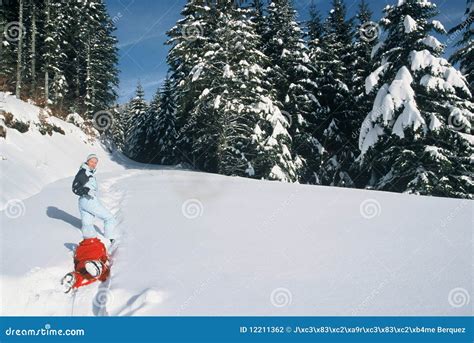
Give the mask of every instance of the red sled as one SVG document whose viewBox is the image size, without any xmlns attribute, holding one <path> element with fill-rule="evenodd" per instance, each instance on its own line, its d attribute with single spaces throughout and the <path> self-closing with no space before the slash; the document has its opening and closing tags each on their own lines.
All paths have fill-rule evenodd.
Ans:
<svg viewBox="0 0 474 343">
<path fill-rule="evenodd" d="M 61 282 L 64 288 L 65 293 L 69 292 L 73 289 L 88 285 L 96 281 L 105 281 L 108 277 L 110 273 L 110 265 L 107 251 L 103 243 L 97 238 L 89 238 L 80 242 L 75 252 L 74 261 L 75 270 L 65 275 Z"/>
</svg>

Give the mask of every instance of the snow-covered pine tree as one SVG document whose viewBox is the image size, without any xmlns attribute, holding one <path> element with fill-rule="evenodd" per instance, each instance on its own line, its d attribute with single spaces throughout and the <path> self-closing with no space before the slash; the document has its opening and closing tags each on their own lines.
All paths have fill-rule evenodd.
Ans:
<svg viewBox="0 0 474 343">
<path fill-rule="evenodd" d="M 256 33 L 259 37 L 263 37 L 264 34 L 266 29 L 266 21 L 264 0 L 252 0 L 250 8 L 251 8 L 252 12 L 252 20 L 255 24 L 255 29 Z M 260 43 L 263 43 L 262 39 Z M 259 47 L 259 49 L 261 48 L 263 47 Z"/>
<path fill-rule="evenodd" d="M 372 21 L 372 12 L 365 0 L 360 0 L 358 11 L 355 17 L 356 22 L 356 26 L 354 44 L 354 62 L 352 84 L 352 90 L 355 100 L 355 106 L 357 113 L 351 125 L 356 129 L 353 132 L 353 138 L 358 139 L 360 127 L 367 113 L 371 111 L 373 99 L 365 93 L 365 80 L 370 74 L 373 66 L 372 61 L 372 50 L 378 43 L 380 31 L 379 25 Z M 357 187 L 362 188 L 367 184 L 367 175 L 361 172 L 358 163 L 354 163 L 351 169 L 352 178 Z"/>
<path fill-rule="evenodd" d="M 146 121 L 145 125 L 146 131 L 146 137 L 143 149 L 147 162 L 151 163 L 155 163 L 160 160 L 157 152 L 159 147 L 154 144 L 157 139 L 157 127 L 158 115 L 161 110 L 161 93 L 159 88 L 158 88 L 151 100 L 149 105 L 147 109 Z"/>
<path fill-rule="evenodd" d="M 37 81 L 40 74 L 37 67 L 41 61 L 41 42 L 43 14 L 43 4 L 44 0 L 25 0 L 23 1 L 7 1 L 3 3 L 0 9 L 0 28 L 3 38 L 0 47 L 0 78 L 6 81 L 2 75 L 8 76 L 10 80 L 14 79 L 15 86 L 20 92 L 22 97 L 36 97 L 41 88 L 37 86 Z M 11 82 L 9 86 L 0 86 L 5 90 L 13 90 Z M 20 82 L 15 82 L 19 78 Z"/>
<path fill-rule="evenodd" d="M 178 136 L 176 129 L 176 114 L 174 81 L 167 76 L 162 86 L 158 91 L 150 105 L 150 107 L 156 115 L 153 119 L 152 132 L 149 139 L 152 146 L 150 150 L 153 154 L 150 158 L 150 162 L 154 162 L 167 165 L 174 164 L 178 162 L 176 158 L 176 140 Z"/>
<path fill-rule="evenodd" d="M 22 35 L 22 39 L 17 41 L 23 43 L 18 45 L 18 52 L 21 52 L 21 64 L 17 59 L 17 65 L 20 65 L 21 72 L 20 82 L 16 81 L 17 91 L 19 85 L 21 96 L 24 97 L 29 96 L 31 91 L 30 87 L 31 79 L 31 66 L 30 62 L 31 48 L 30 42 L 33 36 L 33 29 L 32 24 L 33 12 L 32 14 L 33 6 L 31 0 L 23 0 L 18 2 L 20 6 L 19 17 L 19 26 L 23 26 Z"/>
<path fill-rule="evenodd" d="M 103 0 L 95 0 L 87 5 L 87 11 L 82 11 L 86 17 L 86 21 L 81 23 L 86 29 L 84 35 L 85 42 L 86 60 L 85 62 L 87 78 L 84 80 L 86 92 L 85 103 L 88 117 L 92 117 L 95 112 L 106 109 L 114 102 L 117 96 L 116 89 L 118 82 L 118 71 L 116 66 L 118 62 L 116 43 L 117 45 L 117 39 L 112 35 L 115 30 L 115 26 L 111 19 L 108 15 Z"/>
<path fill-rule="evenodd" d="M 130 102 L 128 106 L 128 112 L 126 117 L 128 117 L 127 130 L 125 136 L 125 141 L 124 152 L 128 157 L 137 161 L 145 161 L 146 156 L 145 145 L 147 137 L 148 110 L 148 106 L 144 98 L 144 90 L 140 83 L 138 83 L 135 94 L 135 96 Z"/>
<path fill-rule="evenodd" d="M 39 51 L 42 36 L 41 27 L 41 14 L 44 13 L 43 5 L 43 1 L 38 1 L 30 0 L 28 4 L 28 14 L 27 20 L 29 21 L 30 31 L 31 32 L 27 39 L 28 54 L 27 58 L 28 62 L 27 73 L 27 79 L 30 97 L 36 98 L 40 93 L 41 88 L 38 85 L 38 78 L 40 75 L 37 68 L 41 59 L 40 49 Z"/>
<path fill-rule="evenodd" d="M 279 147 L 279 164 L 284 176 L 275 174 L 271 178 L 293 181 L 300 179 L 308 173 L 303 168 L 305 156 L 300 156 L 298 152 L 307 152 L 301 146 L 311 141 L 304 127 L 305 117 L 313 117 L 319 105 L 315 95 L 317 86 L 314 81 L 314 71 L 310 62 L 308 49 L 303 39 L 303 33 L 299 25 L 296 21 L 296 13 L 290 0 L 272 0 L 269 4 L 266 20 L 266 29 L 263 36 L 265 54 L 269 57 L 271 71 L 269 75 L 271 86 L 276 92 L 276 98 L 284 114 L 283 118 L 273 118 L 273 121 L 279 121 L 279 135 L 277 139 Z"/>
<path fill-rule="evenodd" d="M 77 35 L 71 36 L 74 31 L 76 33 L 75 28 L 71 29 L 69 24 L 73 21 L 74 15 L 78 12 L 74 6 L 75 2 L 66 2 L 59 0 L 50 0 L 51 4 L 50 13 L 50 27 L 52 31 L 46 39 L 52 39 L 51 44 L 52 51 L 51 52 L 52 60 L 51 67 L 52 73 L 50 86 L 51 90 L 49 100 L 56 108 L 63 109 L 64 103 L 68 101 L 65 98 L 72 86 L 70 81 L 72 78 L 67 76 L 69 70 L 71 70 L 71 65 L 75 62 L 74 57 L 67 53 L 74 47 L 70 43 L 76 44 Z M 73 92 L 75 98 L 78 98 L 78 94 Z M 80 112 L 79 108 L 77 112 Z"/>
<path fill-rule="evenodd" d="M 23 0 L 21 1 L 8 1 L 3 4 L 0 11 L 0 23 L 3 29 L 0 65 L 0 78 L 8 84 L 5 89 L 14 90 L 23 96 L 33 96 L 36 100 L 41 96 L 47 104 L 52 106 L 56 109 L 81 113 L 87 110 L 91 113 L 97 110 L 106 110 L 116 99 L 116 86 L 118 82 L 116 40 L 113 34 L 114 26 L 108 15 L 103 0 L 73 1 L 53 0 Z"/>
<path fill-rule="evenodd" d="M 454 64 L 459 63 L 461 71 L 466 78 L 470 86 L 472 92 L 474 89 L 474 31 L 472 28 L 474 20 L 474 2 L 471 0 L 467 0 L 467 6 L 464 21 L 452 28 L 449 32 L 450 34 L 461 33 L 462 31 L 462 36 L 456 44 L 459 48 L 450 58 L 450 62 Z"/>
<path fill-rule="evenodd" d="M 218 12 L 217 26 L 212 39 L 205 47 L 206 60 L 202 61 L 192 73 L 194 80 L 208 85 L 199 96 L 194 114 L 206 125 L 199 125 L 199 138 L 192 147 L 206 156 L 208 161 L 207 168 L 223 174 L 253 177 L 268 177 L 279 168 L 277 152 L 278 138 L 273 136 L 279 122 L 272 123 L 271 119 L 278 115 L 282 117 L 278 107 L 274 106 L 272 96 L 266 92 L 267 85 L 264 84 L 266 58 L 258 49 L 261 41 L 256 33 L 250 10 L 237 7 L 232 1 L 222 1 L 216 8 Z"/>
<path fill-rule="evenodd" d="M 176 96 L 176 115 L 178 136 L 176 150 L 180 161 L 201 169 L 200 161 L 202 157 L 200 152 L 193 151 L 192 146 L 198 137 L 196 133 L 197 124 L 204 124 L 197 118 L 192 116 L 196 101 L 200 95 L 207 86 L 196 80 L 197 73 L 190 73 L 201 62 L 205 52 L 204 47 L 208 42 L 215 29 L 216 14 L 214 6 L 210 0 L 188 0 L 181 13 L 182 17 L 168 33 L 169 39 L 167 43 L 171 46 L 167 59 L 170 69 L 170 78 L 175 82 Z"/>
<path fill-rule="evenodd" d="M 316 136 L 324 147 L 323 160 L 319 176 L 322 184 L 329 185 L 352 187 L 354 183 L 349 173 L 356 156 L 357 144 L 357 138 L 354 132 L 358 129 L 352 125 L 358 114 L 354 105 L 355 101 L 353 92 L 351 88 L 353 69 L 353 39 L 352 20 L 346 20 L 346 6 L 342 0 L 333 0 L 330 12 L 324 24 L 324 36 L 322 40 L 317 63 L 322 73 L 321 77 L 316 80 L 319 87 L 321 110 L 318 114 L 317 132 Z"/>
<path fill-rule="evenodd" d="M 54 30 L 52 16 L 52 7 L 51 0 L 45 0 L 44 11 L 44 27 L 43 58 L 44 62 L 42 66 L 42 70 L 44 74 L 44 102 L 47 107 L 50 102 L 50 79 L 52 72 L 53 59 L 55 54 L 54 51 L 55 45 L 58 43 L 53 40 L 54 35 L 53 34 Z"/>
<path fill-rule="evenodd" d="M 14 1 L 0 6 L 0 71 L 0 89 L 5 90 L 12 91 L 14 90 L 16 75 L 16 65 L 17 55 L 16 51 L 17 47 L 18 30 L 21 29 L 17 24 L 18 19 L 18 2 Z"/>
<path fill-rule="evenodd" d="M 309 9 L 309 18 L 306 24 L 306 29 L 307 29 L 306 33 L 308 40 L 308 44 L 310 48 L 315 47 L 319 45 L 324 33 L 324 27 L 322 18 L 321 14 L 313 0 L 312 0 Z"/>
<path fill-rule="evenodd" d="M 315 113 L 309 113 L 305 115 L 302 125 L 302 130 L 306 135 L 299 147 L 298 152 L 304 159 L 304 167 L 300 178 L 300 182 L 314 184 L 319 184 L 320 180 L 319 176 L 321 164 L 321 159 L 324 149 L 316 136 L 318 131 L 317 129 L 318 121 L 317 115 L 321 112 L 321 108 Z M 306 24 L 306 36 L 308 43 L 309 53 L 309 57 L 311 65 L 311 70 L 313 75 L 311 80 L 320 80 L 324 73 L 322 69 L 320 54 L 322 53 L 322 42 L 324 31 L 324 27 L 320 13 L 313 1 L 309 8 L 309 18 Z M 314 94 L 308 96 L 316 97 L 316 101 L 321 96 L 319 88 L 315 89 Z"/>
<path fill-rule="evenodd" d="M 438 14 L 437 6 L 426 0 L 400 0 L 397 5 L 387 6 L 380 24 L 386 31 L 386 38 L 376 51 L 377 68 L 366 80 L 366 92 L 376 97 L 372 109 L 362 124 L 359 145 L 362 152 L 361 159 L 362 167 L 372 176 L 368 186 L 376 189 L 430 195 L 453 197 L 472 197 L 473 189 L 471 156 L 473 152 L 471 129 L 474 106 L 470 100 L 472 96 L 461 73 L 441 57 L 444 47 L 430 32 L 435 31 L 441 34 L 445 32 L 441 24 L 432 18 Z"/>
<path fill-rule="evenodd" d="M 352 79 L 352 83 L 357 103 L 357 109 L 366 108 L 366 105 L 363 100 L 365 93 L 365 79 L 370 75 L 372 67 L 371 54 L 374 47 L 378 42 L 379 28 L 377 24 L 372 21 L 372 12 L 367 4 L 366 0 L 361 0 L 356 17 L 357 24 L 356 25 L 354 49 L 354 74 Z M 365 114 L 360 119 L 360 121 L 356 127 L 359 127 L 365 115 L 368 111 L 358 111 Z"/>
<path fill-rule="evenodd" d="M 26 32 L 23 30 L 24 24 L 25 0 L 19 0 L 19 8 L 18 23 L 19 29 L 18 29 L 17 52 L 17 58 L 16 73 L 16 77 L 15 94 L 17 98 L 20 98 L 21 94 L 23 75 L 24 63 L 24 57 L 23 48 L 25 41 L 24 37 Z"/>
<path fill-rule="evenodd" d="M 125 131 L 124 130 L 124 115 L 125 105 L 117 105 L 110 109 L 110 113 L 112 114 L 112 124 L 109 130 L 109 135 L 116 149 L 123 152 Z"/>
<path fill-rule="evenodd" d="M 58 15 L 65 16 L 61 23 L 64 27 L 62 31 L 67 34 L 63 40 L 64 46 L 61 50 L 66 57 L 65 59 L 68 63 L 62 70 L 68 85 L 68 93 L 66 105 L 79 112 L 86 112 L 87 117 L 92 118 L 95 112 L 109 108 L 117 97 L 115 88 L 118 83 L 118 73 L 116 65 L 118 61 L 116 45 L 117 41 L 113 34 L 115 27 L 106 10 L 103 0 L 93 0 L 83 1 L 75 0 L 67 3 L 67 7 Z"/>
</svg>

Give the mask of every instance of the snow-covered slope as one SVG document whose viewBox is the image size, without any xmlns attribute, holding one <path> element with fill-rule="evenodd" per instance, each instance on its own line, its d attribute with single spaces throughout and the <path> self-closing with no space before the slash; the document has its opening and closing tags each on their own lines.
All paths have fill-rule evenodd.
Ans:
<svg viewBox="0 0 474 343">
<path fill-rule="evenodd" d="M 2 229 L 1 254 L 2 312 L 7 315 L 356 315 L 470 315 L 473 311 L 468 303 L 453 307 L 454 299 L 472 294 L 472 201 L 421 197 L 377 192 L 265 182 L 185 171 L 129 167 L 124 171 L 104 173 L 99 170 L 98 179 L 106 203 L 118 216 L 123 239 L 114 259 L 112 277 L 107 282 L 80 289 L 75 299 L 60 292 L 59 279 L 72 268 L 72 250 L 81 238 L 76 198 L 70 191 L 71 177 L 50 184 L 40 193 L 24 201 L 24 209 L 16 219 L 1 212 Z"/>
<path fill-rule="evenodd" d="M 470 297 L 473 293 L 472 239 L 473 201 L 423 197 L 388 193 L 251 180 L 133 163 L 119 154 L 109 155 L 95 142 L 91 143 L 78 127 L 51 117 L 67 133 L 42 136 L 32 128 L 24 134 L 8 129 L 6 140 L 1 139 L 2 200 L 16 199 L 0 213 L 0 314 L 5 315 L 472 315 Z M 73 267 L 73 250 L 81 239 L 77 197 L 71 193 L 72 178 L 84 156 L 91 151 L 101 155 L 97 177 L 104 203 L 116 214 L 123 237 L 113 260 L 112 276 L 105 282 L 80 289 L 75 297 L 62 293 L 58 280 Z M 38 117 L 38 108 L 7 97 L 8 111 L 33 123 Z M 102 223 L 97 223 L 98 233 L 102 231 Z"/>
<path fill-rule="evenodd" d="M 0 201 L 0 209 L 4 209 L 9 201 L 13 203 L 37 193 L 47 184 L 70 175 L 76 172 L 82 160 L 91 152 L 96 153 L 101 159 L 101 167 L 105 170 L 112 170 L 123 169 L 120 164 L 113 162 L 108 158 L 101 158 L 107 156 L 107 153 L 97 141 L 89 137 L 78 127 L 73 124 L 49 115 L 46 111 L 41 111 L 39 107 L 33 105 L 17 99 L 16 97 L 7 93 L 0 92 L 0 109 L 13 115 L 13 119 L 29 126 L 28 131 L 23 133 L 13 128 L 6 128 L 6 139 L 0 138 L 0 170 L 2 179 Z M 53 131 L 44 135 L 40 133 L 41 116 L 44 116 L 44 122 L 61 129 L 64 133 Z"/>
</svg>

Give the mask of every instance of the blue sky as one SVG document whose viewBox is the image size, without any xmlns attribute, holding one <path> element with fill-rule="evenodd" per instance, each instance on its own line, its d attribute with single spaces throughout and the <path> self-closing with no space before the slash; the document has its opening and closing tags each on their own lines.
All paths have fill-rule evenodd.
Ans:
<svg viewBox="0 0 474 343">
<path fill-rule="evenodd" d="M 180 13 L 187 0 L 106 0 L 109 13 L 116 24 L 117 28 L 116 34 L 119 41 L 119 62 L 120 76 L 119 103 L 127 102 L 133 95 L 138 79 L 142 84 L 145 90 L 146 98 L 150 99 L 162 82 L 167 72 L 166 58 L 168 46 L 164 45 L 166 38 L 166 31 L 173 26 L 180 17 Z M 439 19 L 444 25 L 448 29 L 461 21 L 465 10 L 465 0 L 431 0 L 437 4 L 440 11 Z M 388 4 L 394 4 L 397 0 L 367 0 L 374 13 L 374 21 L 379 19 L 383 8 Z M 293 0 L 299 15 L 299 21 L 307 20 L 308 7 L 312 0 Z M 313 0 L 324 17 L 331 7 L 331 0 Z M 353 16 L 357 10 L 359 0 L 345 0 L 349 16 Z M 447 54 L 450 54 L 453 48 L 451 43 L 447 48 Z M 440 38 L 442 43 L 446 43 L 448 37 Z"/>
</svg>

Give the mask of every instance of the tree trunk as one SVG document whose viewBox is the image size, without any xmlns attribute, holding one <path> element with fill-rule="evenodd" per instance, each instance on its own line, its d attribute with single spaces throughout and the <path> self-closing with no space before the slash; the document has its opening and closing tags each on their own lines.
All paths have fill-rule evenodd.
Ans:
<svg viewBox="0 0 474 343">
<path fill-rule="evenodd" d="M 20 98 L 21 93 L 22 63 L 22 58 L 23 36 L 23 0 L 19 0 L 19 37 L 18 41 L 17 60 L 17 64 L 16 87 L 16 98 Z"/>
<path fill-rule="evenodd" d="M 49 75 L 50 59 L 49 50 L 45 63 L 45 74 L 44 95 L 45 105 L 48 106 L 49 100 Z M 48 32 L 47 30 L 45 37 L 47 38 L 50 36 L 51 32 L 49 31 L 50 29 L 50 1 L 46 0 L 46 24 L 48 28 Z"/>
<path fill-rule="evenodd" d="M 32 3 L 32 28 L 31 49 L 31 75 L 32 79 L 31 90 L 31 94 L 34 96 L 36 93 L 36 37 L 37 33 L 36 18 L 36 8 L 35 1 L 33 0 Z"/>
<path fill-rule="evenodd" d="M 92 111 L 91 109 L 92 95 L 93 97 L 91 86 L 92 81 L 91 78 L 91 43 L 90 34 L 88 38 L 87 49 L 87 63 L 86 70 L 87 74 L 86 79 L 86 107 L 87 115 L 90 116 Z"/>
</svg>

